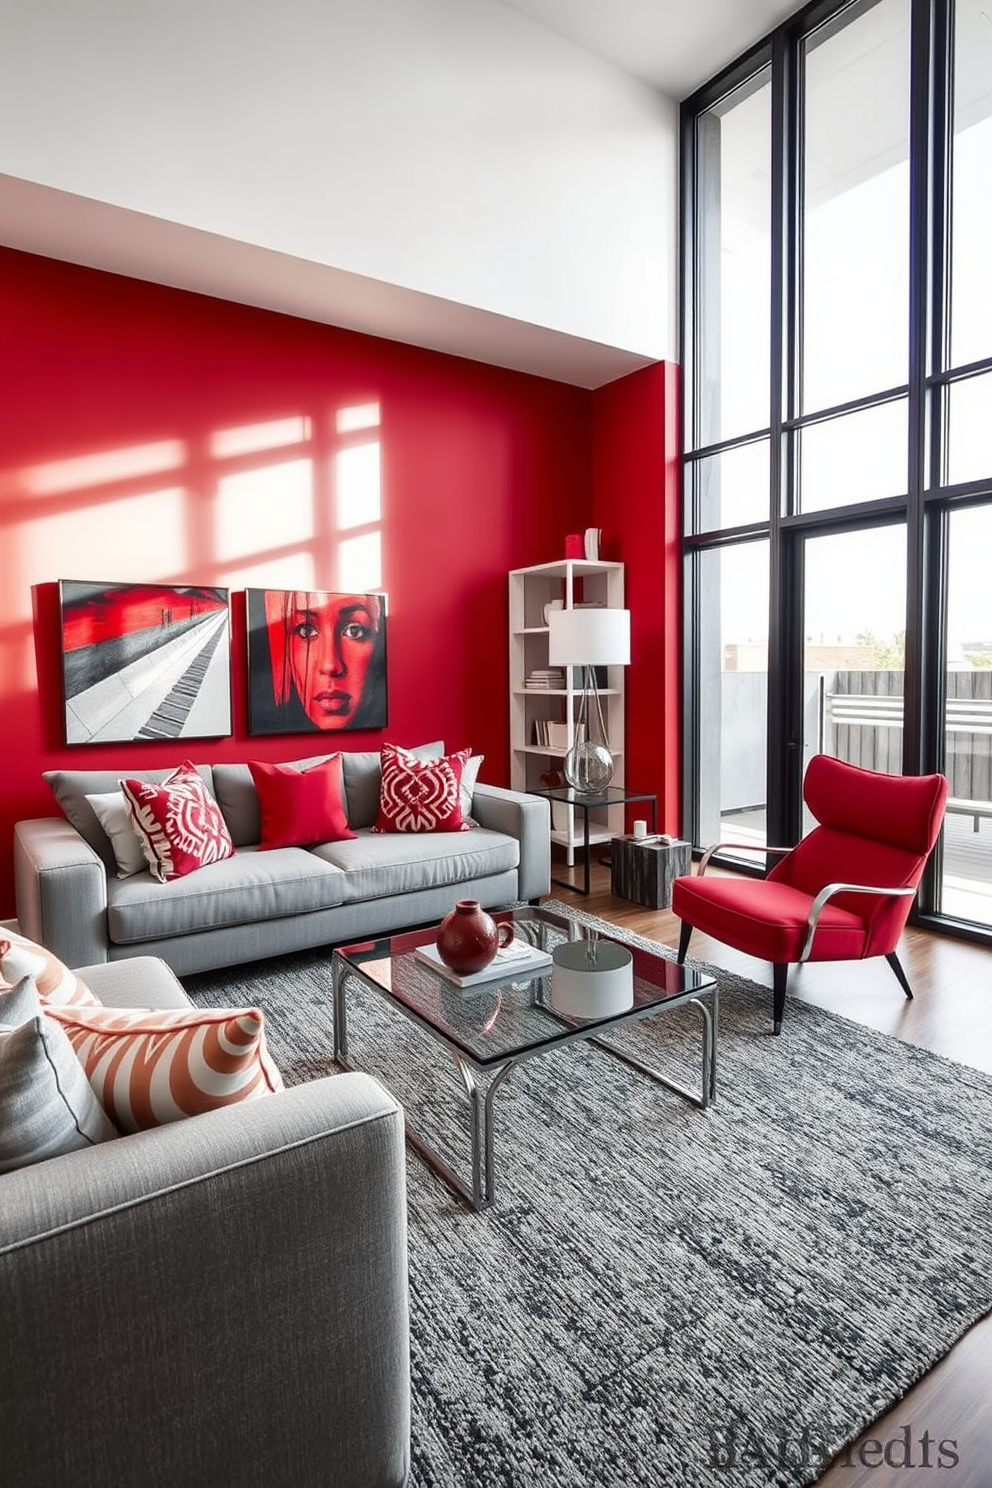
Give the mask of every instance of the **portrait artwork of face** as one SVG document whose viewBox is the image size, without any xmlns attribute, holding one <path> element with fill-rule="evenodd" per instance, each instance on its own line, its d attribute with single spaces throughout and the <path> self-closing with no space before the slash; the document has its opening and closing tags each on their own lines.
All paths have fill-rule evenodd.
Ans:
<svg viewBox="0 0 992 1488">
<path fill-rule="evenodd" d="M 320 591 L 294 591 L 248 590 L 247 595 L 249 638 L 250 724 L 252 734 L 317 730 L 323 732 L 386 726 L 385 627 L 385 598 L 378 594 L 338 594 Z"/>
</svg>

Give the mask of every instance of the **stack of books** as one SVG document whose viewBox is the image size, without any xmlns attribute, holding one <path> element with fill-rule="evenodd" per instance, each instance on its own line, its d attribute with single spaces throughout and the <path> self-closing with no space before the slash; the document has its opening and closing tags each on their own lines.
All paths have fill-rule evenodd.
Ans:
<svg viewBox="0 0 992 1488">
<path fill-rule="evenodd" d="M 534 723 L 534 742 L 540 748 L 546 749 L 550 752 L 564 754 L 568 752 L 569 747 L 567 722 L 538 719 Z M 584 735 L 584 725 L 578 725 L 576 729 L 576 742 L 580 742 Z"/>
<path fill-rule="evenodd" d="M 566 683 L 565 672 L 563 668 L 537 668 L 528 673 L 525 680 L 525 685 L 527 689 L 548 690 L 564 690 Z"/>
<path fill-rule="evenodd" d="M 436 945 L 428 945 L 415 950 L 414 955 L 448 981 L 461 988 L 468 988 L 497 979 L 512 980 L 527 980 L 546 971 L 552 964 L 552 955 L 520 938 L 516 938 L 506 947 L 501 947 L 490 964 L 480 972 L 466 975 L 459 975 L 442 962 Z"/>
</svg>

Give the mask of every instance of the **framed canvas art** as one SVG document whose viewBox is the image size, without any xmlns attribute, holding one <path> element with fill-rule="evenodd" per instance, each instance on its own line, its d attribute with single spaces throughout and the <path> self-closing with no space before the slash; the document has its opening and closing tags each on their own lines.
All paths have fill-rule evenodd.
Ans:
<svg viewBox="0 0 992 1488">
<path fill-rule="evenodd" d="M 326 591 L 246 590 L 246 611 L 248 632 L 249 730 L 252 735 L 295 733 L 330 733 L 387 726 L 386 631 L 386 596 L 379 594 L 339 594 Z"/>
<path fill-rule="evenodd" d="M 227 589 L 149 584 L 109 584 L 62 580 L 59 586 L 66 744 L 228 736 L 231 732 L 230 641 L 229 598 Z"/>
</svg>

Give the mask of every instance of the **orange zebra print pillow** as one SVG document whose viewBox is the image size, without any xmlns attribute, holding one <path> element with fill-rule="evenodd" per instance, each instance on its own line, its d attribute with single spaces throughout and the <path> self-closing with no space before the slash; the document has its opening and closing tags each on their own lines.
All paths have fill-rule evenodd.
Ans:
<svg viewBox="0 0 992 1488">
<path fill-rule="evenodd" d="M 0 986 L 14 987 L 25 976 L 32 977 L 43 1006 L 56 1005 L 100 1006 L 99 1001 L 82 980 L 51 952 L 24 936 L 5 927 L 0 933 Z"/>
<path fill-rule="evenodd" d="M 131 1133 L 283 1090 L 281 1075 L 266 1050 L 263 1015 L 259 1009 L 131 1010 L 49 1006 L 44 1012 L 63 1026 L 104 1111 L 122 1133 Z"/>
</svg>

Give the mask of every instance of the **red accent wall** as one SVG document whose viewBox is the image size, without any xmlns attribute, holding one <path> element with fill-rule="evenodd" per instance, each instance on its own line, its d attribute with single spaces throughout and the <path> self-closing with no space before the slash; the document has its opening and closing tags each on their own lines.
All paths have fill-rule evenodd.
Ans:
<svg viewBox="0 0 992 1488">
<path fill-rule="evenodd" d="M 647 556 L 665 526 L 655 506 L 664 477 L 668 372 L 654 368 L 593 394 L 558 383 L 298 319 L 0 248 L 0 731 L 4 754 L 0 814 L 0 917 L 14 915 L 11 839 L 14 821 L 58 812 L 40 772 L 52 768 L 156 768 L 193 760 L 290 759 L 314 752 L 314 735 L 251 738 L 247 732 L 243 588 L 303 586 L 303 578 L 284 578 L 286 564 L 305 564 L 312 588 L 335 588 L 337 532 L 331 477 L 337 411 L 377 402 L 381 469 L 383 586 L 389 597 L 389 729 L 342 735 L 344 748 L 378 747 L 384 737 L 411 744 L 435 737 L 487 754 L 482 777 L 497 784 L 508 780 L 506 572 L 561 555 L 564 535 L 597 520 L 614 552 L 631 565 L 627 589 L 635 623 L 635 679 L 657 677 L 664 632 L 641 588 L 663 593 L 667 559 Z M 231 588 L 233 735 L 222 740 L 64 746 L 57 581 L 61 579 L 224 586 Z M 270 450 L 218 457 L 217 431 L 258 428 L 286 419 L 305 421 L 309 521 L 300 533 L 298 469 L 286 495 L 286 472 Z M 661 779 L 677 757 L 651 743 L 631 749 L 628 777 Z M 659 716 L 653 692 L 639 685 L 627 719 L 631 739 Z M 248 496 L 242 521 L 238 490 L 260 490 L 281 521 L 254 532 Z"/>
<path fill-rule="evenodd" d="M 631 612 L 631 662 L 626 675 L 626 743 L 625 780 L 629 787 L 658 795 L 658 829 L 675 834 L 680 830 L 681 630 L 681 557 L 680 390 L 678 366 L 662 362 L 603 387 L 593 395 L 593 522 L 603 530 L 603 557 L 625 562 L 625 601 Z M 629 808 L 628 818 L 645 815 L 642 806 Z"/>
</svg>

